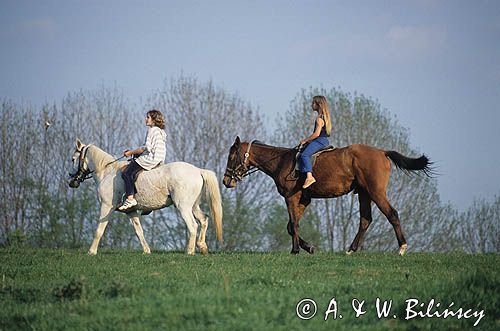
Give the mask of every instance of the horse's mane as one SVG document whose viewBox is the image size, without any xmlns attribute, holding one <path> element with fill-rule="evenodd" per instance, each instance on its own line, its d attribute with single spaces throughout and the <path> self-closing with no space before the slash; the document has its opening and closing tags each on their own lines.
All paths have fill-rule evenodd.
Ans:
<svg viewBox="0 0 500 331">
<path fill-rule="evenodd" d="M 292 149 L 293 148 L 286 147 L 282 147 L 270 145 L 262 142 L 258 140 L 256 140 L 251 143 L 254 145 L 256 145 L 269 148 L 278 150 L 283 151 L 288 151 Z"/>
<path fill-rule="evenodd" d="M 112 162 L 116 160 L 115 159 L 114 157 L 100 148 L 92 144 L 88 144 L 89 152 L 92 153 L 93 159 L 97 170 L 98 169 L 103 169 L 108 165 L 112 166 L 114 168 L 119 168 L 124 164 L 121 162 Z"/>
</svg>

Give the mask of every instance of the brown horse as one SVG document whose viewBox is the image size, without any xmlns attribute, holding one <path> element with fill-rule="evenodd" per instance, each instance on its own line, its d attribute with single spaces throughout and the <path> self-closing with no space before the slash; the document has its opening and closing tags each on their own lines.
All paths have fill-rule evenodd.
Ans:
<svg viewBox="0 0 500 331">
<path fill-rule="evenodd" d="M 372 200 L 387 218 L 394 229 L 398 242 L 400 255 L 404 255 L 407 248 L 407 243 L 400 225 L 398 213 L 390 204 L 386 194 L 386 190 L 389 180 L 391 168 L 389 159 L 400 169 L 406 171 L 421 171 L 429 177 L 432 172 L 430 160 L 424 155 L 418 158 L 408 158 L 395 151 L 386 151 L 365 145 L 357 144 L 324 152 L 317 157 L 313 170 L 317 182 L 306 189 L 301 188 L 306 176 L 295 177 L 295 160 L 297 149 L 283 148 L 266 145 L 255 141 L 250 143 L 242 142 L 238 136 L 229 151 L 227 166 L 223 181 L 224 185 L 228 188 L 234 188 L 237 182 L 250 173 L 259 170 L 273 178 L 279 192 L 285 199 L 289 215 L 288 232 L 292 237 L 292 254 L 298 254 L 301 248 L 310 253 L 314 253 L 314 247 L 308 243 L 299 236 L 299 222 L 306 208 L 313 198 L 332 198 L 341 196 L 353 191 L 358 194 L 360 209 L 360 222 L 359 229 L 347 253 L 351 254 L 357 250 L 372 220 L 371 207 Z"/>
</svg>

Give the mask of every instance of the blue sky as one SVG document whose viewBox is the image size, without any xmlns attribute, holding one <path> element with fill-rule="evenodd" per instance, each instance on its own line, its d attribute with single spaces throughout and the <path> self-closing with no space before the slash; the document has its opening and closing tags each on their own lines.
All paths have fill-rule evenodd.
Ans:
<svg viewBox="0 0 500 331">
<path fill-rule="evenodd" d="M 165 79 L 181 74 L 194 75 L 202 81 L 211 79 L 217 84 L 249 101 L 270 119 L 288 109 L 289 103 L 302 87 L 339 87 L 346 92 L 357 92 L 376 99 L 398 119 L 401 125 L 409 129 L 412 146 L 436 160 L 441 175 L 438 179 L 439 191 L 444 202 L 449 201 L 462 210 L 470 205 L 474 197 L 490 200 L 493 194 L 500 194 L 500 80 L 500 1 L 425 0 L 419 1 L 82 1 L 19 1 L 1 0 L 0 5 L 0 96 L 19 102 L 28 102 L 37 105 L 46 101 L 58 103 L 67 92 L 117 85 L 136 104 L 153 90 L 162 86 Z"/>
</svg>

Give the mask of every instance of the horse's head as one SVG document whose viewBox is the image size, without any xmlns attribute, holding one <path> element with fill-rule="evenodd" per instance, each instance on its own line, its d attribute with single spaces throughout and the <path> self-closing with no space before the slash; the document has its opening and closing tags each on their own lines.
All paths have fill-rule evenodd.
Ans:
<svg viewBox="0 0 500 331">
<path fill-rule="evenodd" d="M 231 147 L 229 152 L 227 164 L 226 169 L 223 180 L 223 184 L 228 188 L 234 188 L 238 181 L 242 180 L 243 177 L 248 170 L 248 166 L 246 165 L 247 155 L 242 155 L 242 144 L 239 137 L 237 137 L 234 143 Z"/>
<path fill-rule="evenodd" d="M 70 178 L 69 185 L 72 188 L 78 188 L 81 182 L 82 182 L 86 179 L 91 178 L 88 176 L 92 173 L 88 166 L 87 153 L 89 145 L 84 145 L 78 138 L 76 141 L 76 146 L 75 150 L 72 155 L 72 169 L 69 174 Z"/>
</svg>

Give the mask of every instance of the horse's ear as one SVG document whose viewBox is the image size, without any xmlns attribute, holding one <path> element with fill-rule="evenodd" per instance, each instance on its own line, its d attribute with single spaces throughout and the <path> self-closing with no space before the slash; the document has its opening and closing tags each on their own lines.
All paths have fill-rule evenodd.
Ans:
<svg viewBox="0 0 500 331">
<path fill-rule="evenodd" d="M 76 146 L 78 151 L 81 151 L 84 146 L 84 145 L 80 140 L 78 137 L 76 140 Z"/>
<path fill-rule="evenodd" d="M 237 136 L 234 144 L 237 146 L 241 144 L 241 141 L 239 136 Z"/>
</svg>

